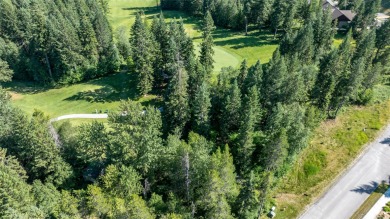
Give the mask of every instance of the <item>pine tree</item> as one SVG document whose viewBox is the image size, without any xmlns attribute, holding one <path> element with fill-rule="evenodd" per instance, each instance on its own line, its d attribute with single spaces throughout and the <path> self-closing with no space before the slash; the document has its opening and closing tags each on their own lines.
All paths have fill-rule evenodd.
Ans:
<svg viewBox="0 0 390 219">
<path fill-rule="evenodd" d="M 220 125 L 223 139 L 225 140 L 229 139 L 229 135 L 237 131 L 240 124 L 241 106 L 241 93 L 239 87 L 238 89 L 237 81 L 235 80 L 225 95 L 224 100 L 222 107 L 222 111 L 220 119 Z"/>
<path fill-rule="evenodd" d="M 335 30 L 336 30 L 332 21 L 332 15 L 329 7 L 327 10 L 323 10 L 322 7 L 318 7 L 317 12 L 318 15 L 316 21 L 315 19 L 313 27 L 314 31 L 314 38 L 315 50 L 314 55 L 315 53 L 316 60 L 318 60 L 331 49 L 333 41 L 334 36 L 336 32 Z"/>
<path fill-rule="evenodd" d="M 259 200 L 259 188 L 261 181 L 260 176 L 255 171 L 251 171 L 248 176 L 242 184 L 243 186 L 238 197 L 235 205 L 237 214 L 238 214 L 238 218 L 242 219 L 246 219 L 250 218 L 252 219 L 257 218 L 258 214 L 258 208 L 260 203 Z"/>
<path fill-rule="evenodd" d="M 142 22 L 141 14 L 138 13 L 136 16 L 136 20 L 132 28 L 131 33 L 131 37 L 130 41 L 132 46 L 132 57 L 134 65 L 134 70 L 137 76 L 137 88 L 140 95 L 145 95 L 152 90 L 153 80 L 153 64 L 152 43 L 149 32 L 143 21 Z"/>
<path fill-rule="evenodd" d="M 307 64 L 305 65 L 311 64 L 313 59 L 315 50 L 314 43 L 313 39 L 314 39 L 312 23 L 310 21 L 309 23 L 299 30 L 297 37 L 295 39 L 294 44 L 295 50 L 298 54 L 298 58 L 302 64 Z"/>
<path fill-rule="evenodd" d="M 289 4 L 287 1 L 281 0 L 275 0 L 273 7 L 272 13 L 270 17 L 271 23 L 271 27 L 273 28 L 274 32 L 274 38 L 276 38 L 276 35 L 279 28 L 283 27 L 287 13 L 289 9 L 289 7 L 288 9 Z"/>
<path fill-rule="evenodd" d="M 243 91 L 243 86 L 244 82 L 246 79 L 248 72 L 247 62 L 245 58 L 244 60 L 241 64 L 239 73 L 237 81 L 238 82 L 238 86 L 242 89 L 240 90 Z"/>
<path fill-rule="evenodd" d="M 210 125 L 209 116 L 211 104 L 210 95 L 208 85 L 204 81 L 197 91 L 195 95 L 194 101 L 192 105 L 192 116 L 193 114 L 192 124 L 193 130 L 202 135 L 207 136 L 209 131 Z"/>
<path fill-rule="evenodd" d="M 172 67 L 172 78 L 168 86 L 167 92 L 165 98 L 165 104 L 164 111 L 167 123 L 167 131 L 171 132 L 176 131 L 182 132 L 189 118 L 190 114 L 189 104 L 188 100 L 188 83 L 187 85 L 188 77 L 187 73 L 185 70 L 183 63 L 180 59 L 180 55 L 177 51 L 175 58 L 176 63 Z M 172 39 L 170 43 L 174 43 Z"/>
<path fill-rule="evenodd" d="M 257 61 L 255 65 L 251 66 L 248 71 L 248 74 L 244 82 L 243 88 L 244 87 L 242 95 L 248 94 L 250 89 L 254 86 L 256 86 L 259 91 L 260 91 L 262 87 L 263 69 L 261 64 L 260 61 Z"/>
<path fill-rule="evenodd" d="M 284 89 L 283 84 L 287 81 L 287 69 L 284 58 L 280 54 L 280 53 L 277 49 L 274 53 L 267 70 L 263 76 L 262 97 L 264 101 L 263 102 L 268 109 L 273 107 L 285 97 L 282 96 Z"/>
<path fill-rule="evenodd" d="M 157 43 L 158 44 L 157 49 L 155 52 L 154 75 L 156 87 L 161 87 L 164 81 L 164 75 L 168 74 L 169 61 L 168 60 L 169 47 L 170 39 L 167 26 L 162 12 L 161 12 L 159 16 L 159 17 L 154 19 L 152 24 L 151 31 L 154 37 L 154 39 Z"/>
<path fill-rule="evenodd" d="M 211 159 L 210 170 L 208 176 L 208 180 L 206 185 L 204 188 L 204 193 L 201 204 L 206 210 L 206 218 L 233 218 L 231 214 L 231 209 L 230 205 L 232 205 L 237 196 L 239 191 L 236 182 L 236 178 L 235 169 L 233 163 L 233 158 L 229 151 L 229 147 L 225 145 L 225 149 L 222 153 L 220 148 L 212 155 Z"/>
<path fill-rule="evenodd" d="M 203 21 L 203 29 L 202 38 L 203 40 L 201 44 L 200 59 L 201 64 L 203 65 L 208 75 L 210 75 L 212 72 L 214 68 L 214 61 L 213 57 L 214 53 L 213 47 L 214 45 L 212 35 L 212 31 L 215 29 L 213 20 L 211 15 L 209 11 L 207 11 Z"/>
<path fill-rule="evenodd" d="M 253 86 L 244 100 L 244 103 L 241 111 L 243 112 L 240 126 L 239 131 L 237 154 L 238 162 L 240 168 L 240 172 L 243 173 L 249 170 L 251 165 L 252 155 L 255 148 L 253 141 L 253 137 L 255 128 L 259 122 L 260 118 L 260 110 L 259 105 L 258 90 L 256 86 Z"/>
<path fill-rule="evenodd" d="M 335 88 L 336 79 L 334 74 L 335 68 L 336 63 L 337 65 L 337 50 L 333 50 L 327 55 L 323 59 L 320 64 L 320 69 L 315 84 L 311 93 L 312 99 L 317 107 L 322 110 L 326 110 L 328 108 L 332 94 Z"/>
</svg>

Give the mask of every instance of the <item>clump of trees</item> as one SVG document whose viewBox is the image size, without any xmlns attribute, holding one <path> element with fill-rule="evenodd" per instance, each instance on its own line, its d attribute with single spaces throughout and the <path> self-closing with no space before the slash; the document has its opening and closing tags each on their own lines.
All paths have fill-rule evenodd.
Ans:
<svg viewBox="0 0 390 219">
<path fill-rule="evenodd" d="M 38 0 L 36 1 L 6 0 L 0 2 L 0 61 L 2 67 L 5 61 L 14 72 L 15 79 L 33 80 L 42 83 L 73 83 L 78 81 L 108 74 L 116 71 L 120 64 L 118 50 L 113 40 L 111 28 L 106 17 L 107 7 L 105 0 L 93 1 L 78 0 L 62 1 Z"/>
<path fill-rule="evenodd" d="M 222 69 L 213 85 L 210 80 L 213 69 L 213 44 L 211 36 L 214 24 L 211 14 L 207 12 L 204 18 L 201 52 L 197 55 L 181 21 L 166 23 L 162 14 L 154 19 L 150 25 L 138 14 L 130 36 L 131 51 L 125 52 L 130 56 L 128 65 L 137 75 L 137 87 L 140 95 L 146 95 L 154 89 L 163 91 L 163 107 L 159 109 L 131 101 L 123 101 L 118 110 L 111 113 L 107 124 L 95 122 L 75 128 L 68 123 L 63 124 L 59 129 L 62 144 L 56 145 L 48 129 L 48 118 L 39 111 L 28 117 L 11 105 L 7 93 L 0 88 L 0 217 L 110 218 L 259 218 L 269 208 L 270 194 L 275 184 L 289 169 L 297 154 L 307 146 L 312 131 L 322 119 L 336 116 L 342 107 L 348 104 L 367 102 L 371 96 L 373 87 L 383 73 L 388 73 L 389 45 L 389 23 L 376 30 L 363 30 L 354 47 L 352 32 L 348 33 L 343 42 L 337 49 L 331 45 L 335 33 L 329 12 L 312 6 L 306 10 L 308 18 L 299 30 L 286 32 L 279 47 L 268 64 L 257 63 L 249 67 L 245 59 L 238 68 L 228 67 Z M 5 64 L 0 67 L 0 81 L 8 80 L 13 71 Z"/>
</svg>

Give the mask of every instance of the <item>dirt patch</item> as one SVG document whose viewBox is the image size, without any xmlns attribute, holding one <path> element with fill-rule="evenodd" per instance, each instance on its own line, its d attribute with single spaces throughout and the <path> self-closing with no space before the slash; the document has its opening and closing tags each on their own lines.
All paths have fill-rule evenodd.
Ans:
<svg viewBox="0 0 390 219">
<path fill-rule="evenodd" d="M 281 193 L 283 194 L 279 194 L 274 198 L 276 199 L 278 203 L 292 203 L 297 202 L 294 200 L 297 200 L 298 195 L 289 193 Z"/>
<path fill-rule="evenodd" d="M 24 95 L 13 92 L 9 92 L 11 96 L 11 100 L 18 100 L 23 98 L 23 96 Z"/>
</svg>

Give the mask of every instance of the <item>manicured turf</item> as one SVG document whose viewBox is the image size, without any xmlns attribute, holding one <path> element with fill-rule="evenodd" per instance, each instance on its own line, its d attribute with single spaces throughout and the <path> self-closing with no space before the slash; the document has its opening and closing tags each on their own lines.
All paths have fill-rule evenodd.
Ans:
<svg viewBox="0 0 390 219">
<path fill-rule="evenodd" d="M 5 86 L 8 90 L 12 92 L 13 104 L 30 114 L 36 109 L 43 111 L 52 118 L 62 115 L 77 113 L 95 113 L 96 108 L 98 111 L 115 110 L 119 105 L 120 101 L 130 99 L 137 100 L 135 85 L 134 77 L 130 74 L 122 73 L 117 74 L 94 80 L 65 87 L 49 89 L 35 86 L 29 83 L 15 82 L 10 83 Z M 155 95 L 149 95 L 138 100 L 139 101 L 145 104 L 155 104 L 158 99 Z"/>
</svg>

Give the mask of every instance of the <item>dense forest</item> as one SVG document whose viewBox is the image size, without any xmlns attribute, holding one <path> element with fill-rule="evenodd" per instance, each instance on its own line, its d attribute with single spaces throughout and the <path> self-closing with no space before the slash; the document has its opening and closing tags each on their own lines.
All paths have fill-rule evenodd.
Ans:
<svg viewBox="0 0 390 219">
<path fill-rule="evenodd" d="M 14 72 L 14 78 L 18 79 L 31 80 L 46 84 L 53 83 L 67 84 L 104 75 L 115 72 L 119 66 L 119 53 L 113 41 L 111 28 L 106 17 L 107 5 L 105 0 L 58 0 L 54 1 L 48 0 L 1 0 L 0 5 L 0 62 L 7 62 L 9 66 Z"/>
<path fill-rule="evenodd" d="M 336 117 L 342 107 L 351 104 L 365 104 L 372 98 L 373 86 L 379 82 L 383 74 L 389 74 L 390 42 L 390 21 L 378 28 L 357 28 L 349 31 L 339 48 L 332 47 L 335 31 L 331 14 L 315 2 L 298 7 L 306 14 L 299 27 L 283 28 L 281 43 L 268 64 L 259 62 L 249 67 L 245 59 L 238 68 L 224 67 L 214 81 L 212 73 L 214 68 L 213 31 L 215 27 L 214 18 L 220 26 L 223 19 L 215 17 L 234 13 L 206 7 L 205 13 L 202 6 L 209 1 L 182 1 L 199 4 L 190 12 L 203 17 L 201 51 L 197 54 L 181 20 L 166 22 L 162 13 L 148 24 L 142 12 L 137 14 L 134 25 L 129 27 L 130 39 L 118 40 L 114 45 L 103 2 L 88 0 L 24 1 L 18 0 L 0 2 L 1 23 L 0 81 L 7 81 L 14 77 L 40 81 L 73 82 L 102 75 L 117 70 L 119 60 L 125 60 L 129 72 L 136 75 L 139 97 L 155 92 L 162 93 L 163 107 L 145 106 L 130 100 L 123 102 L 117 111 L 110 113 L 107 124 L 96 122 L 73 127 L 67 122 L 59 128 L 60 143 L 55 142 L 48 127 L 49 118 L 37 110 L 30 117 L 10 104 L 10 95 L 0 89 L 0 218 L 258 218 L 266 213 L 272 203 L 270 192 L 287 171 L 300 151 L 307 146 L 313 130 L 323 119 Z M 269 5 L 267 10 L 278 15 L 278 28 L 297 18 L 297 14 L 292 15 L 291 20 L 280 21 L 288 17 L 276 11 L 295 1 L 265 0 L 249 2 Z M 230 1 L 210 1 L 216 8 L 228 6 Z M 355 25 L 372 25 L 373 19 Z"/>
</svg>

